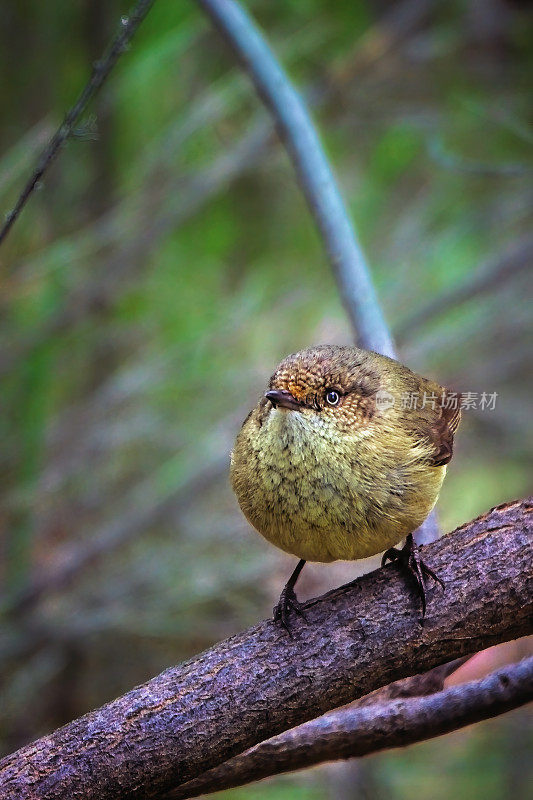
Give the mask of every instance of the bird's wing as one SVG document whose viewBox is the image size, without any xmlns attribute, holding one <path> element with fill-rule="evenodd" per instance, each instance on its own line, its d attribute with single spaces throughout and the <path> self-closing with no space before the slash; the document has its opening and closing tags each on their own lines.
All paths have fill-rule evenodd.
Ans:
<svg viewBox="0 0 533 800">
<path fill-rule="evenodd" d="M 461 394 L 443 390 L 442 397 L 442 403 L 437 406 L 436 410 L 437 414 L 431 426 L 431 437 L 435 446 L 435 452 L 430 463 L 434 466 L 442 466 L 448 463 L 452 459 L 453 450 L 454 436 L 461 420 Z"/>
</svg>

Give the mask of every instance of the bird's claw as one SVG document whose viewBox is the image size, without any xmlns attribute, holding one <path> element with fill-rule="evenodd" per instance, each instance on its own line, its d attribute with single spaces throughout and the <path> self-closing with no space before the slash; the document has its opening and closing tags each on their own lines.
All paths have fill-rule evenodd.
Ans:
<svg viewBox="0 0 533 800">
<path fill-rule="evenodd" d="M 381 562 L 381 567 L 385 566 L 388 561 L 395 562 L 401 558 L 402 550 L 397 548 L 393 547 L 385 551 L 382 557 Z"/>
<path fill-rule="evenodd" d="M 430 577 L 434 581 L 440 585 L 443 590 L 445 589 L 445 584 L 438 576 L 423 560 L 420 555 L 420 549 L 413 539 L 412 535 L 409 535 L 403 548 L 391 548 L 385 552 L 382 558 L 382 567 L 389 561 L 394 562 L 398 561 L 400 565 L 407 569 L 415 580 L 422 607 L 422 618 L 426 617 L 425 616 L 427 604 L 426 599 L 426 578 Z"/>
<path fill-rule="evenodd" d="M 292 632 L 289 623 L 290 612 L 292 611 L 299 615 L 307 622 L 307 618 L 303 609 L 303 605 L 298 600 L 294 591 L 291 587 L 286 586 L 281 593 L 279 601 L 273 610 L 273 618 L 275 622 L 280 622 L 292 638 Z"/>
</svg>

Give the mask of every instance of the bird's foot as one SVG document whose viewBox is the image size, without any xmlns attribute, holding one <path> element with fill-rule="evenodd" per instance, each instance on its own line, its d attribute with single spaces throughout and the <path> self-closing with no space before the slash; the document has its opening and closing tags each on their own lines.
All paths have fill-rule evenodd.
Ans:
<svg viewBox="0 0 533 800">
<path fill-rule="evenodd" d="M 421 600 L 422 608 L 422 618 L 425 617 L 427 603 L 426 602 L 426 578 L 430 577 L 445 590 L 445 584 L 429 566 L 421 559 L 420 550 L 411 533 L 406 537 L 406 543 L 402 549 L 395 548 L 391 548 L 385 552 L 382 558 L 382 567 L 389 561 L 394 562 L 398 561 L 403 568 L 407 569 L 414 579 L 416 583 L 418 594 Z"/>
<path fill-rule="evenodd" d="M 307 619 L 303 609 L 303 605 L 299 602 L 293 589 L 290 585 L 286 585 L 284 589 L 282 590 L 278 604 L 273 608 L 273 618 L 275 622 L 279 622 L 287 631 L 292 638 L 292 633 L 289 623 L 289 619 L 291 611 L 299 615 L 307 622 Z"/>
</svg>

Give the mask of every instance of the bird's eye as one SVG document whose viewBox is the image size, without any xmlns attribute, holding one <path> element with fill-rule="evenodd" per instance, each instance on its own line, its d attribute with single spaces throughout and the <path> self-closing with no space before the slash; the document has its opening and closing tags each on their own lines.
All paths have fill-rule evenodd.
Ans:
<svg viewBox="0 0 533 800">
<path fill-rule="evenodd" d="M 333 390 L 329 390 L 326 394 L 326 402 L 331 406 L 335 406 L 339 403 L 340 395 L 337 391 Z"/>
</svg>

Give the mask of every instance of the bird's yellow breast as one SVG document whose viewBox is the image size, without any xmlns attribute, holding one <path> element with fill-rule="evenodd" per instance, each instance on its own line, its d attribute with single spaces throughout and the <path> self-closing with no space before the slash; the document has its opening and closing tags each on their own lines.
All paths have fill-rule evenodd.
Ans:
<svg viewBox="0 0 533 800">
<path fill-rule="evenodd" d="M 445 474 L 445 467 L 428 466 L 424 446 L 406 436 L 376 436 L 373 426 L 361 425 L 349 432 L 339 433 L 326 416 L 305 410 L 293 411 L 273 408 L 266 413 L 252 412 L 238 436 L 231 460 L 231 480 L 241 508 L 252 525 L 269 541 L 297 557 L 313 561 L 351 560 L 376 554 L 395 544 L 421 524 L 435 503 Z"/>
</svg>

